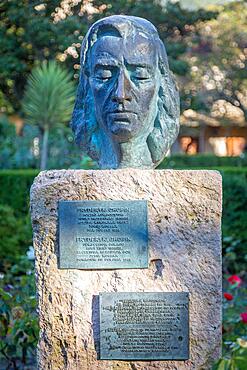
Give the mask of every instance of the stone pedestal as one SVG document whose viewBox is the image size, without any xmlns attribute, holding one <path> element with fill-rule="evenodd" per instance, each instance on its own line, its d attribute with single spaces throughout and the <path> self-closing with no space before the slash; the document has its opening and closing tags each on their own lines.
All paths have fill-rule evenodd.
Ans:
<svg viewBox="0 0 247 370">
<path fill-rule="evenodd" d="M 214 171 L 137 170 L 133 169 L 96 171 L 68 170 L 42 172 L 35 180 L 31 190 L 31 209 L 36 259 L 36 270 L 38 305 L 40 324 L 40 336 L 38 348 L 38 359 L 39 369 L 62 370 L 154 370 L 158 369 L 201 370 L 211 369 L 213 361 L 220 356 L 221 348 L 221 176 Z M 58 269 L 58 200 L 136 200 L 144 199 L 148 201 L 148 214 L 150 255 L 148 269 L 112 270 L 86 270 Z M 190 359 L 185 361 L 110 361 L 97 359 L 99 344 L 98 296 L 100 292 L 184 292 L 190 293 Z"/>
</svg>

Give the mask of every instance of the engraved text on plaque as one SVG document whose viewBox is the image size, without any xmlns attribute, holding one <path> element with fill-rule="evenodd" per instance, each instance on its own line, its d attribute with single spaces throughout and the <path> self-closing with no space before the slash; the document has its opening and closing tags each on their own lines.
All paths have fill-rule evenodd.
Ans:
<svg viewBox="0 0 247 370">
<path fill-rule="evenodd" d="M 171 293 L 165 293 L 100 293 L 100 359 L 137 360 L 185 360 L 189 358 L 189 294 L 185 292 Z"/>
<path fill-rule="evenodd" d="M 147 217 L 147 202 L 143 200 L 137 200 L 133 201 L 59 201 L 59 268 L 93 269 L 134 268 L 141 268 L 148 267 L 148 240 Z"/>
</svg>

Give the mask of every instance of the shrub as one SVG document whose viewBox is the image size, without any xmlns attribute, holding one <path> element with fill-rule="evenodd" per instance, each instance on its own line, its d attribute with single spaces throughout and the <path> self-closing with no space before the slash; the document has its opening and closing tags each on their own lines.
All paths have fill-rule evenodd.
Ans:
<svg viewBox="0 0 247 370">
<path fill-rule="evenodd" d="M 222 221 L 223 241 L 223 247 L 224 269 L 230 273 L 243 271 L 246 269 L 247 257 L 247 212 L 246 214 L 247 206 L 247 183 L 246 172 L 235 174 L 228 171 L 222 171 L 223 179 L 223 217 Z"/>
<path fill-rule="evenodd" d="M 16 135 L 15 126 L 9 122 L 6 116 L 0 115 L 0 169 L 24 169 L 39 168 L 41 145 L 41 139 L 39 131 L 37 127 L 31 125 L 25 124 L 22 130 L 22 135 L 20 136 Z M 74 142 L 74 137 L 71 128 L 67 126 L 57 126 L 50 129 L 49 141 L 47 169 L 78 168 L 89 169 L 96 168 L 96 163 L 83 153 L 79 147 Z"/>
<path fill-rule="evenodd" d="M 226 166 L 233 167 L 240 167 L 247 166 L 247 156 L 239 157 L 219 157 L 212 154 L 208 154 L 204 154 L 188 155 L 182 154 L 178 154 L 170 156 L 165 158 L 159 166 L 160 169 L 169 168 L 173 168 L 175 169 L 189 167 L 191 168 L 196 167 L 200 168 L 205 167 L 228 167 Z"/>
<path fill-rule="evenodd" d="M 88 157 L 83 154 L 80 148 L 76 145 L 74 141 L 74 137 L 72 131 L 70 127 L 56 127 L 51 130 L 49 141 L 49 145 L 48 168 L 51 169 L 73 168 L 82 169 L 89 169 L 96 168 L 95 162 Z"/>
<path fill-rule="evenodd" d="M 16 148 L 16 134 L 14 125 L 10 124 L 6 116 L 1 115 L 0 118 L 0 168 L 8 167 L 12 167 L 12 162 L 15 154 Z"/>
<path fill-rule="evenodd" d="M 14 264 L 5 274 L 1 274 L 0 281 L 0 298 L 1 302 L 0 309 L 0 364 L 1 368 L 12 369 L 21 369 L 20 365 L 24 365 L 28 364 L 31 358 L 31 364 L 34 363 L 36 346 L 38 337 L 38 320 L 36 312 L 35 282 L 34 277 L 34 269 L 33 262 L 29 261 L 26 256 L 19 258 L 18 263 Z"/>
<path fill-rule="evenodd" d="M 38 172 L 34 170 L 9 170 L 5 171 L 0 171 L 0 232 L 1 236 L 0 241 L 0 271 L 5 271 L 11 265 L 17 262 L 19 256 L 24 254 L 26 250 L 32 243 L 32 238 L 31 223 L 29 213 L 29 190 L 34 178 Z"/>
<path fill-rule="evenodd" d="M 242 280 L 237 276 L 228 277 L 228 283 L 225 279 L 223 286 L 225 291 L 223 299 L 223 357 L 214 365 L 213 370 L 247 370 L 247 345 L 246 328 L 247 324 L 243 318 L 246 311 L 247 302 L 246 295 L 247 291 L 243 284 L 237 282 Z M 236 283 L 233 284 L 235 279 Z M 235 278 L 232 281 L 231 278 Z"/>
<path fill-rule="evenodd" d="M 5 115 L 0 115 L 0 169 L 30 168 L 36 168 L 38 165 L 38 159 L 34 156 L 33 149 L 33 141 L 35 137 L 37 137 L 38 133 L 36 128 L 29 125 L 25 125 L 22 131 L 22 135 L 18 136 L 16 133 L 15 125 L 10 123 Z"/>
<path fill-rule="evenodd" d="M 0 236 L 1 234 L 0 243 L 0 271 L 5 271 L 10 265 L 14 263 L 18 260 L 19 256 L 25 253 L 26 249 L 32 242 L 32 236 L 30 222 L 30 218 L 26 215 L 17 219 L 12 208 L 6 205 L 0 205 Z"/>
<path fill-rule="evenodd" d="M 247 167 L 220 167 L 219 169 L 223 177 L 223 218 L 222 222 L 223 236 L 224 268 L 231 273 L 238 272 L 243 269 L 247 259 L 246 253 L 247 237 L 247 217 L 246 213 L 247 205 Z M 29 190 L 34 178 L 38 174 L 38 170 L 5 170 L 0 172 L 0 203 L 9 206 L 13 209 L 13 215 L 19 219 L 20 216 L 23 223 L 23 229 L 19 228 L 21 235 L 24 229 L 28 227 L 27 216 L 29 208 Z M 18 239 L 26 241 L 25 247 L 28 247 L 30 238 L 26 237 Z M 9 243 L 8 254 L 13 254 L 11 243 Z M 1 252 L 3 245 L 0 244 L 0 256 L 3 256 L 7 249 L 5 248 L 5 252 Z M 85 161 L 84 168 L 88 166 L 89 161 Z M 23 250 L 23 247 L 16 247 L 18 251 Z M 5 209 L 9 218 L 11 212 Z M 12 240 L 11 234 L 8 234 Z"/>
<path fill-rule="evenodd" d="M 195 156 L 179 155 L 166 158 L 158 168 L 189 169 L 210 169 L 219 170 L 222 176 L 223 182 L 223 209 L 222 220 L 223 262 L 224 270 L 229 273 L 240 272 L 244 273 L 247 260 L 247 215 L 246 211 L 247 207 L 247 157 L 217 157 L 213 155 L 203 154 Z M 230 167 L 234 165 L 237 167 Z"/>
<path fill-rule="evenodd" d="M 38 170 L 2 170 L 0 173 L 0 201 L 3 205 L 7 205 L 14 209 L 14 215 L 21 216 L 28 213 L 29 207 L 29 191 L 35 176 L 38 174 Z"/>
</svg>

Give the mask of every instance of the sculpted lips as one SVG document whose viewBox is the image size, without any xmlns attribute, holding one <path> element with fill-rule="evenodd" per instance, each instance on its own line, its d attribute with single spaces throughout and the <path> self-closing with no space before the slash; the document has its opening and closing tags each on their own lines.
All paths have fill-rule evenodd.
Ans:
<svg viewBox="0 0 247 370">
<path fill-rule="evenodd" d="M 131 120 L 131 116 L 135 115 L 137 114 L 131 111 L 123 110 L 125 111 L 115 110 L 117 111 L 110 112 L 108 113 L 112 120 L 116 121 L 125 122 L 130 122 Z"/>
</svg>

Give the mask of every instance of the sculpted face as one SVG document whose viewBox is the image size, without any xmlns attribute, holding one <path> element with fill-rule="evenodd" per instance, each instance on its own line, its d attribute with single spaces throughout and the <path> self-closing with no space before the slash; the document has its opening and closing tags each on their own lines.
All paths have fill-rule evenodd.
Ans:
<svg viewBox="0 0 247 370">
<path fill-rule="evenodd" d="M 125 38 L 112 35 L 106 35 L 102 36 L 96 41 L 91 50 L 90 62 L 89 81 L 93 94 L 96 112 L 96 118 L 103 130 L 117 142 L 126 142 L 135 137 L 143 136 L 147 136 L 153 128 L 154 120 L 157 114 L 157 96 L 158 94 L 160 73 L 158 67 L 158 59 L 154 43 L 143 34 L 139 33 L 134 36 L 129 35 Z"/>
<path fill-rule="evenodd" d="M 178 133 L 179 123 L 179 95 L 171 73 L 170 72 L 165 47 L 155 27 L 149 21 L 139 17 L 120 15 L 114 15 L 99 20 L 91 26 L 82 43 L 81 52 L 81 66 L 80 75 L 75 106 L 71 123 L 72 128 L 75 133 L 76 141 L 80 148 L 96 161 L 101 169 L 134 168 L 153 168 L 159 164 L 173 143 Z"/>
</svg>

